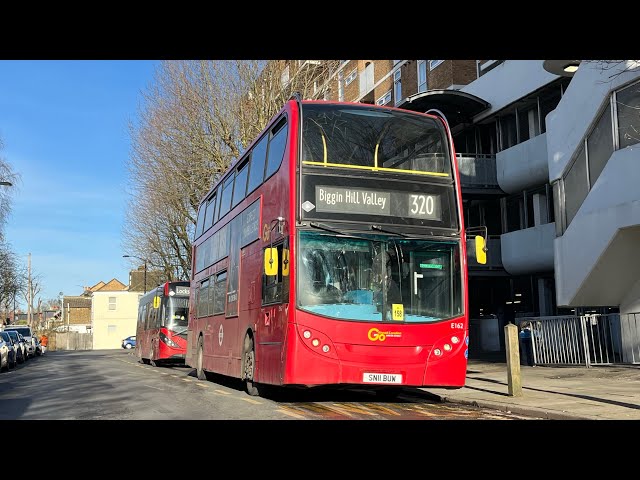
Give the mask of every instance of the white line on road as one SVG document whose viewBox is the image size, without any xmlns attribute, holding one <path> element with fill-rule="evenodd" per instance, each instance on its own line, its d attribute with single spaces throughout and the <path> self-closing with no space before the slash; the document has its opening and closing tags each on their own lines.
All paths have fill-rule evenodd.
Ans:
<svg viewBox="0 0 640 480">
<path fill-rule="evenodd" d="M 243 397 L 239 397 L 240 399 L 249 403 L 256 404 L 261 404 L 263 403 L 252 399 Z"/>
<path fill-rule="evenodd" d="M 149 385 L 144 384 L 143 386 L 144 386 L 155 389 L 160 390 L 161 390 L 162 392 L 163 388 L 161 388 Z"/>
<path fill-rule="evenodd" d="M 182 380 L 186 382 L 190 382 L 191 380 L 187 378 L 182 378 Z"/>
<path fill-rule="evenodd" d="M 201 387 L 208 388 L 208 385 L 206 385 L 202 383 L 197 383 L 195 384 Z"/>
<path fill-rule="evenodd" d="M 231 395 L 231 393 L 229 392 L 224 391 L 220 390 L 216 390 L 213 392 L 218 394 L 225 395 Z"/>
</svg>

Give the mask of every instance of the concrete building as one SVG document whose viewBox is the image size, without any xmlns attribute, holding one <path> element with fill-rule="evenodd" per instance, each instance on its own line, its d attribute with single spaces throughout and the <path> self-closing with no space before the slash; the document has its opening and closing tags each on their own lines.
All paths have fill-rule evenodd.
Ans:
<svg viewBox="0 0 640 480">
<path fill-rule="evenodd" d="M 504 350 L 502 325 L 519 317 L 640 312 L 640 259 L 633 250 L 640 244 L 640 167 L 640 67 L 633 61 L 616 62 L 519 60 L 344 60 L 315 93 L 315 98 L 388 105 L 422 112 L 435 108 L 445 115 L 451 127 L 461 176 L 466 227 L 486 227 L 488 235 L 488 264 L 479 266 L 470 255 L 469 297 L 472 337 L 481 340 L 470 344 L 470 354 Z M 635 319 L 624 328 L 635 330 L 634 346 L 640 354 L 640 325 Z"/>
</svg>

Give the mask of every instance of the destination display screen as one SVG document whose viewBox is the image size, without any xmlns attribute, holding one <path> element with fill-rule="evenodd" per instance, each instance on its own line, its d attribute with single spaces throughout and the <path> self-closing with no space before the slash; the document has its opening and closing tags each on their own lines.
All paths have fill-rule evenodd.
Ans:
<svg viewBox="0 0 640 480">
<path fill-rule="evenodd" d="M 336 212 L 416 218 L 441 221 L 441 214 L 440 195 L 405 192 L 395 192 L 345 187 L 334 187 L 318 184 L 315 188 L 315 207 L 318 212 Z"/>
<path fill-rule="evenodd" d="M 390 178 L 381 179 L 363 175 L 328 175 L 303 173 L 301 177 L 300 216 L 301 220 L 330 220 L 376 224 L 419 226 L 450 229 L 458 229 L 457 211 L 454 188 L 452 183 L 397 180 Z"/>
<path fill-rule="evenodd" d="M 178 295 L 184 295 L 188 296 L 190 293 L 190 287 L 186 286 L 176 286 L 175 289 L 175 294 Z"/>
</svg>

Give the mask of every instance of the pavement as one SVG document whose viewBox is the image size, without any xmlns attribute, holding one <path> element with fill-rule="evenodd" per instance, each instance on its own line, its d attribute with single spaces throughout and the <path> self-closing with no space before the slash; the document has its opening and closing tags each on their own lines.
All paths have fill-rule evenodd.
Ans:
<svg viewBox="0 0 640 480">
<path fill-rule="evenodd" d="M 469 359 L 465 387 L 458 389 L 430 388 L 421 389 L 437 397 L 442 401 L 495 409 L 543 419 L 570 420 L 640 420 L 640 365 L 621 365 L 582 367 L 520 366 L 522 396 L 509 395 L 507 364 L 505 360 L 488 359 L 490 360 Z"/>
</svg>

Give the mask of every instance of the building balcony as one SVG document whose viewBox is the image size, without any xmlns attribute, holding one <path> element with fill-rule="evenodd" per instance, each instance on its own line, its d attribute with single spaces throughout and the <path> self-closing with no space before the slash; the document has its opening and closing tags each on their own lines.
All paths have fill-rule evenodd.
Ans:
<svg viewBox="0 0 640 480">
<path fill-rule="evenodd" d="M 549 183 L 549 171 L 547 149 L 547 137 L 546 133 L 532 138 L 500 152 L 496 155 L 497 177 L 500 188 L 505 192 L 511 194 L 518 193 L 529 188 Z"/>
<path fill-rule="evenodd" d="M 472 193 L 475 191 L 482 193 L 488 193 L 488 191 L 495 191 L 495 193 L 502 193 L 499 188 L 496 172 L 496 158 L 494 155 L 474 154 L 460 153 L 456 155 L 462 188 L 463 193 Z"/>
<path fill-rule="evenodd" d="M 506 271 L 512 275 L 520 275 L 550 272 L 554 272 L 554 254 L 555 222 L 554 222 L 508 233 L 501 235 L 501 243 L 502 263 Z"/>
</svg>

